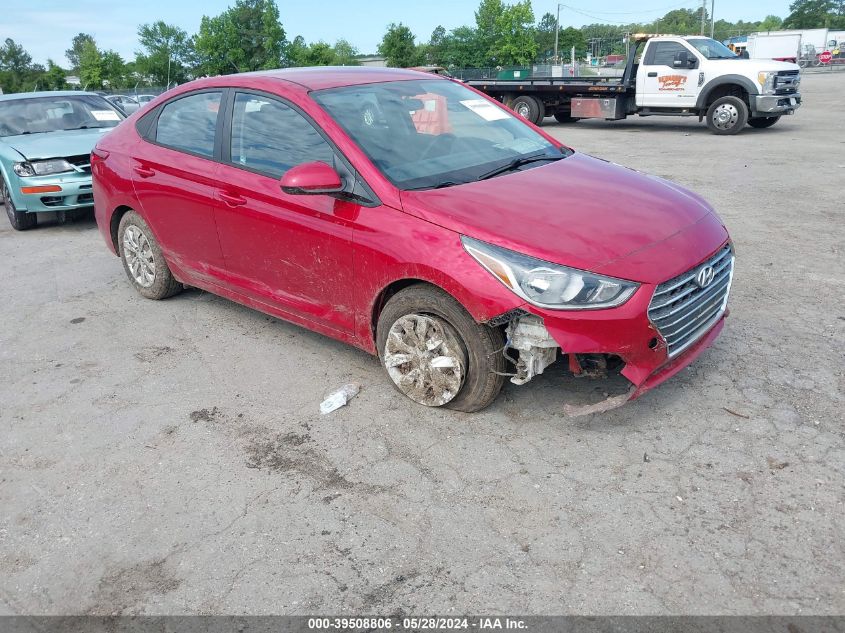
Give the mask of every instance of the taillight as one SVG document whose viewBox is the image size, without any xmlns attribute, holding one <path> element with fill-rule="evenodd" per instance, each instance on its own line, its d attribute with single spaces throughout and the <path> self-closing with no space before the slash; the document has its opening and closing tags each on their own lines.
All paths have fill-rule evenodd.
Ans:
<svg viewBox="0 0 845 633">
<path fill-rule="evenodd" d="M 101 149 L 95 146 L 91 153 L 92 164 L 97 159 L 103 160 L 109 157 L 109 152 Z"/>
</svg>

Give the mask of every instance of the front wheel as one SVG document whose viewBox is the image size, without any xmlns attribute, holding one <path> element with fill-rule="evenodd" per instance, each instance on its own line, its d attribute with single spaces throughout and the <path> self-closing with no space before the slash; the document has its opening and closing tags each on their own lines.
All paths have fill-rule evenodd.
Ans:
<svg viewBox="0 0 845 633">
<path fill-rule="evenodd" d="M 733 135 L 742 130 L 748 120 L 748 107 L 742 99 L 734 96 L 724 96 L 714 101 L 708 109 L 706 116 L 707 126 L 715 135 Z"/>
<path fill-rule="evenodd" d="M 501 330 L 477 323 L 455 299 L 439 288 L 425 284 L 418 284 L 402 290 L 390 298 L 379 316 L 376 333 L 379 356 L 395 387 L 412 400 L 420 404 L 435 407 L 443 406 L 460 411 L 473 412 L 484 408 L 496 398 L 504 382 L 505 361 L 502 351 L 504 340 Z"/>
<path fill-rule="evenodd" d="M 780 118 L 780 116 L 775 116 L 771 117 L 755 117 L 749 118 L 748 123 L 751 127 L 759 129 L 766 128 L 773 126 Z"/>
<path fill-rule="evenodd" d="M 135 211 L 128 211 L 121 219 L 118 230 L 118 241 L 119 253 L 128 277 L 138 292 L 146 298 L 157 300 L 166 298 L 176 294 L 182 289 L 182 285 L 173 276 L 166 262 L 149 226 Z"/>
<path fill-rule="evenodd" d="M 0 180 L 1 193 L 5 210 L 10 223 L 13 229 L 20 231 L 31 229 L 37 225 L 37 218 L 35 213 L 28 213 L 24 211 L 18 211 L 15 206 L 5 180 Z"/>
</svg>

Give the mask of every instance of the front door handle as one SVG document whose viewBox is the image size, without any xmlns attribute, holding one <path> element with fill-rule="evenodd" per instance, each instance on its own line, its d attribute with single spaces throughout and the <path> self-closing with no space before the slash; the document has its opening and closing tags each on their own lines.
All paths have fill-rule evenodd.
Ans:
<svg viewBox="0 0 845 633">
<path fill-rule="evenodd" d="M 654 72 L 648 72 L 647 76 L 650 77 L 657 77 L 658 73 L 656 71 Z"/>
<path fill-rule="evenodd" d="M 246 199 L 240 196 L 221 192 L 219 195 L 220 199 L 228 205 L 233 207 L 245 205 L 247 201 Z"/>
<path fill-rule="evenodd" d="M 135 166 L 134 169 L 139 176 L 143 178 L 148 178 L 154 176 L 156 172 L 153 169 L 141 166 Z"/>
</svg>

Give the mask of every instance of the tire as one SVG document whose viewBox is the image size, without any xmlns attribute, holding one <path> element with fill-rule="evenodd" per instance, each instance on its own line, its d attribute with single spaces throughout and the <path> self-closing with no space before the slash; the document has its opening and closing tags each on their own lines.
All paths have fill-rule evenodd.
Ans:
<svg viewBox="0 0 845 633">
<path fill-rule="evenodd" d="M 716 135 L 731 135 L 736 134 L 744 128 L 748 120 L 748 107 L 742 99 L 734 96 L 724 96 L 715 100 L 708 108 L 706 116 L 707 126 Z"/>
<path fill-rule="evenodd" d="M 753 117 L 748 119 L 748 123 L 751 127 L 759 129 L 766 128 L 770 127 L 777 123 L 781 116 L 774 116 L 772 117 Z"/>
<path fill-rule="evenodd" d="M 128 211 L 121 219 L 118 229 L 118 249 L 126 273 L 133 285 L 140 294 L 148 299 L 159 300 L 172 296 L 181 291 L 183 285 L 174 278 L 167 264 L 148 224 L 135 211 Z"/>
<path fill-rule="evenodd" d="M 29 230 L 37 225 L 37 218 L 35 213 L 29 213 L 17 210 L 12 199 L 7 185 L 4 179 L 0 181 L 2 188 L 1 194 L 3 199 L 3 204 L 10 223 L 13 229 L 20 231 Z"/>
<path fill-rule="evenodd" d="M 553 116 L 558 122 L 563 124 L 570 123 L 574 123 L 580 119 L 570 116 L 572 115 L 564 112 L 555 112 Z"/>
<path fill-rule="evenodd" d="M 502 350 L 505 343 L 501 330 L 477 323 L 458 301 L 443 290 L 427 284 L 416 284 L 400 291 L 390 298 L 379 315 L 376 333 L 376 340 L 380 360 L 398 391 L 418 403 L 428 406 L 444 406 L 451 409 L 467 412 L 479 411 L 487 406 L 496 398 L 504 382 L 505 360 Z M 433 359 L 453 359 L 453 364 L 430 365 Z M 420 338 L 416 337 L 420 323 L 424 333 Z M 402 386 L 401 375 L 410 376 Z M 431 344 L 440 341 L 441 345 L 432 348 Z M 411 357 L 408 361 L 402 363 L 402 357 Z"/>
<path fill-rule="evenodd" d="M 545 113 L 543 104 L 533 97 L 529 95 L 520 95 L 512 100 L 508 105 L 516 114 L 537 125 L 541 123 Z"/>
</svg>

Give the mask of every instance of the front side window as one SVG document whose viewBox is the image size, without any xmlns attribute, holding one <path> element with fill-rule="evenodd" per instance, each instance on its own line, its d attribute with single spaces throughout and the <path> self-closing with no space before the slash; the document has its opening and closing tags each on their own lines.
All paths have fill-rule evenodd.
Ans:
<svg viewBox="0 0 845 633">
<path fill-rule="evenodd" d="M 94 95 L 71 95 L 67 96 L 38 97 L 0 101 L 0 137 L 28 134 L 33 134 L 72 130 L 115 127 L 124 117 L 115 106 L 102 97 Z"/>
<path fill-rule="evenodd" d="M 237 93 L 234 102 L 231 141 L 231 162 L 255 170 L 274 178 L 278 178 L 291 168 L 302 163 L 318 161 L 333 165 L 334 153 L 331 147 L 304 116 L 292 108 L 272 98 L 246 93 Z"/>
<path fill-rule="evenodd" d="M 517 117 L 462 85 L 450 81 L 434 79 L 386 82 L 315 91 L 312 95 L 316 102 L 331 115 L 391 182 L 401 189 L 421 189 L 461 184 L 478 179 L 516 160 L 524 158 L 532 162 L 524 168 L 542 164 L 542 158 L 559 159 L 564 153 Z"/>
<path fill-rule="evenodd" d="M 164 106 L 158 119 L 155 138 L 156 142 L 171 148 L 188 152 L 211 158 L 214 154 L 215 135 L 218 112 L 221 100 L 221 92 L 205 92 L 178 98 Z"/>
<path fill-rule="evenodd" d="M 655 43 L 655 49 L 651 63 L 653 65 L 664 65 L 672 67 L 676 54 L 680 52 L 688 52 L 686 48 L 680 44 L 675 42 L 659 42 Z"/>
<path fill-rule="evenodd" d="M 687 41 L 693 46 L 707 59 L 739 59 L 739 57 L 721 42 L 708 38 L 694 38 Z"/>
</svg>

